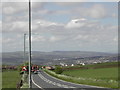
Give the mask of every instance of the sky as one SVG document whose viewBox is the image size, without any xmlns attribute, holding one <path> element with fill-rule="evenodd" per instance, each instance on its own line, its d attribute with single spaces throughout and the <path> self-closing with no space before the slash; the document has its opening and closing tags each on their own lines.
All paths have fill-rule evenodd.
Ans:
<svg viewBox="0 0 120 90">
<path fill-rule="evenodd" d="M 81 2 L 41 2 L 35 1 L 37 2 L 32 2 L 32 51 L 47 51 L 45 52 L 54 51 L 91 51 L 102 52 L 117 53 L 118 49 L 118 4 L 117 0 L 100 0 L 100 2 L 98 2 L 99 0 L 87 0 L 78 0 Z M 8 2 L 6 1 L 6 2 L 2 2 L 2 13 L 0 16 L 0 28 L 2 28 L 2 32 L 0 33 L 1 39 L 0 37 L 0 41 L 2 44 L 2 52 L 6 52 L 23 51 L 24 49 L 24 35 L 26 32 L 26 50 L 28 50 L 28 30 L 29 32 L 28 24 L 29 26 L 28 17 L 28 2 Z M 1 2 L 0 5 L 1 7 Z"/>
</svg>

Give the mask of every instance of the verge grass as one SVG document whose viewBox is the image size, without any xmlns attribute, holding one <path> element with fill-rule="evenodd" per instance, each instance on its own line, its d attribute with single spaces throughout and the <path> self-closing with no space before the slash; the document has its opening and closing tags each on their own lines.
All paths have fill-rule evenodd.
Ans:
<svg viewBox="0 0 120 90">
<path fill-rule="evenodd" d="M 5 71 L 3 72 L 2 73 L 2 88 L 16 88 L 16 84 L 19 82 L 20 78 L 19 72 L 17 71 Z"/>
</svg>

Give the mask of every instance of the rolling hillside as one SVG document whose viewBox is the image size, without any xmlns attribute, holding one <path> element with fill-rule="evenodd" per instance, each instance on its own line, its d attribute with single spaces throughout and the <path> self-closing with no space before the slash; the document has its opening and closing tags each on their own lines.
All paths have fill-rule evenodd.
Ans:
<svg viewBox="0 0 120 90">
<path fill-rule="evenodd" d="M 107 53 L 95 52 L 78 51 L 61 51 L 45 52 L 33 51 L 32 54 L 32 62 L 37 63 L 43 63 L 54 60 L 55 61 L 57 62 L 61 60 L 62 62 L 62 60 L 64 61 L 68 60 L 66 61 L 70 60 L 68 61 L 72 60 L 70 61 L 81 59 L 87 58 L 88 59 L 98 58 L 105 57 L 113 57 L 111 58 L 115 57 L 116 59 L 116 55 Z M 24 53 L 21 51 L 17 51 L 19 52 L 3 52 L 2 55 L 2 63 L 5 64 L 20 64 L 25 61 L 24 58 Z M 28 60 L 28 55 L 26 52 L 26 60 Z"/>
</svg>

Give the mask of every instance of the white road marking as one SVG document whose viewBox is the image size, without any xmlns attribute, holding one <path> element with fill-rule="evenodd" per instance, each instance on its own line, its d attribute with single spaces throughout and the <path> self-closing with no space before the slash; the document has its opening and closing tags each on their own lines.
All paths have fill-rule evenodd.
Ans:
<svg viewBox="0 0 120 90">
<path fill-rule="evenodd" d="M 42 88 L 40 89 L 45 90 L 43 88 L 34 82 L 33 77 L 32 75 L 32 80 L 33 84 L 39 88 Z"/>
<path fill-rule="evenodd" d="M 38 76 L 46 82 L 60 87 L 65 88 L 77 88 L 75 87 L 70 86 L 59 84 L 61 83 L 58 83 L 51 81 L 43 76 L 42 74 L 38 74 Z"/>
</svg>

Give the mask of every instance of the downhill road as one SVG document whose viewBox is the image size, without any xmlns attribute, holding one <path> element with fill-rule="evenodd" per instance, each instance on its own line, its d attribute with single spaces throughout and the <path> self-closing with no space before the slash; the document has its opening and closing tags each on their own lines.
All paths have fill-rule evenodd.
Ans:
<svg viewBox="0 0 120 90">
<path fill-rule="evenodd" d="M 41 71 L 37 74 L 32 74 L 32 88 L 35 88 L 39 90 L 41 89 L 42 90 L 51 90 L 49 89 L 54 90 L 52 89 L 57 90 L 67 90 L 65 89 L 70 90 L 89 90 L 87 89 L 92 90 L 113 90 L 111 89 L 105 88 L 94 86 L 86 85 L 76 84 L 68 82 L 61 80 L 58 79 L 53 77 L 42 71 Z"/>
</svg>

